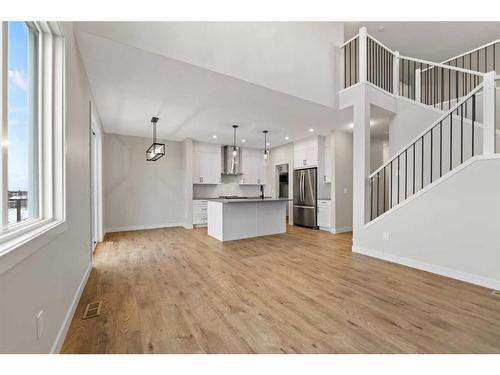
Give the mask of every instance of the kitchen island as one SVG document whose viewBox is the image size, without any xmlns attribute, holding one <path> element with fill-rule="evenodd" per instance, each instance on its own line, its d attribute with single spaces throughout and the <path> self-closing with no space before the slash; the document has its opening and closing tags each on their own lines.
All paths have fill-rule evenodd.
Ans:
<svg viewBox="0 0 500 375">
<path fill-rule="evenodd" d="M 247 198 L 243 199 L 208 199 L 208 234 L 213 237 L 221 241 L 227 241 L 269 235 L 282 233 L 286 233 L 286 206 L 290 199 L 286 198 Z"/>
</svg>

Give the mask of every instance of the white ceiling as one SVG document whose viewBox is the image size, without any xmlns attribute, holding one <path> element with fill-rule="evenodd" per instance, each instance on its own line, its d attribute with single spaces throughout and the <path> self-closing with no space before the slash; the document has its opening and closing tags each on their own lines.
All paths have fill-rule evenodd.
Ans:
<svg viewBox="0 0 500 375">
<path fill-rule="evenodd" d="M 269 130 L 269 141 L 272 147 L 315 134 L 327 134 L 330 130 L 344 127 L 352 121 L 352 110 L 341 111 L 220 74 L 182 62 L 79 31 L 77 38 L 97 106 L 105 131 L 111 133 L 147 137 L 151 135 L 149 121 L 153 115 L 159 115 L 158 138 L 179 141 L 190 138 L 202 141 L 232 144 L 232 124 L 239 124 L 238 139 L 246 138 L 246 145 L 252 147 L 263 147 L 262 130 Z M 315 129 L 314 133 L 309 132 L 310 127 Z"/>
<path fill-rule="evenodd" d="M 369 34 L 393 50 L 397 50 L 403 55 L 425 59 L 436 62 L 443 61 L 500 38 L 500 22 L 346 22 L 344 28 L 345 41 L 357 34 L 360 27 L 366 26 Z"/>
</svg>

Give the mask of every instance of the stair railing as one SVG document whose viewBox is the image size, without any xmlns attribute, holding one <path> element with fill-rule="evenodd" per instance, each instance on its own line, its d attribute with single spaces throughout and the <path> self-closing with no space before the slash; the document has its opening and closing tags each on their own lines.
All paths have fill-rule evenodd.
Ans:
<svg viewBox="0 0 500 375">
<path fill-rule="evenodd" d="M 359 82 L 359 47 L 358 49 L 359 41 L 359 33 L 340 46 L 341 51 L 343 55 L 343 89 L 353 86 Z"/>
<path fill-rule="evenodd" d="M 343 89 L 349 88 L 359 83 L 368 83 L 390 94 L 409 99 L 447 111 L 462 98 L 481 83 L 485 72 L 473 70 L 474 65 L 454 63 L 464 57 L 465 62 L 468 56 L 476 54 L 479 62 L 484 59 L 484 68 L 495 67 L 496 56 L 500 54 L 500 48 L 498 52 L 496 46 L 500 41 L 481 47 L 483 52 L 474 51 L 443 63 L 437 63 L 407 56 L 400 56 L 398 51 L 394 51 L 367 33 L 366 27 L 361 27 L 359 33 L 340 46 L 343 60 Z M 488 59 L 488 50 L 493 57 Z"/>
<path fill-rule="evenodd" d="M 481 148 L 482 143 L 476 133 L 476 128 L 482 125 L 478 123 L 478 110 L 477 100 L 478 94 L 483 88 L 484 84 L 480 83 L 462 99 L 437 120 L 411 141 L 396 154 L 369 176 L 370 198 L 370 221 L 388 211 L 449 172 L 468 159 L 483 152 Z"/>
<path fill-rule="evenodd" d="M 500 66 L 500 39 L 491 42 L 442 62 L 444 64 L 476 71 L 479 72 L 486 73 L 492 70 L 496 71 L 496 66 Z"/>
<path fill-rule="evenodd" d="M 419 102 L 446 111 L 448 110 L 462 98 L 481 83 L 483 79 L 484 73 L 462 68 L 428 61 L 406 56 L 399 56 L 399 96 Z"/>
</svg>

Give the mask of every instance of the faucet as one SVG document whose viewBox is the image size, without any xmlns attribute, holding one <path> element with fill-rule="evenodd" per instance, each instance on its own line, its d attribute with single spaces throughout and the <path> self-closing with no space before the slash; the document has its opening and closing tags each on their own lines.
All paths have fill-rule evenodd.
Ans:
<svg viewBox="0 0 500 375">
<path fill-rule="evenodd" d="M 263 199 L 264 199 L 264 185 L 260 185 L 260 198 Z"/>
</svg>

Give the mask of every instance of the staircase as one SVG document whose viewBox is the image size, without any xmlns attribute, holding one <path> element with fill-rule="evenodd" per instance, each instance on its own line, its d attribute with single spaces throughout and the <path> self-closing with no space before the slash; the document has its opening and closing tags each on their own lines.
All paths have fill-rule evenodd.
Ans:
<svg viewBox="0 0 500 375">
<path fill-rule="evenodd" d="M 367 84 L 389 95 L 433 108 L 442 112 L 441 116 L 368 177 L 369 217 L 364 221 L 368 223 L 394 209 L 419 192 L 432 188 L 433 184 L 470 159 L 476 156 L 495 153 L 495 106 L 496 76 L 495 69 L 500 60 L 499 40 L 493 42 L 441 63 L 400 55 L 366 33 L 366 28 L 361 28 L 359 34 L 349 40 L 341 46 L 343 57 L 343 92 L 361 84 Z"/>
</svg>

